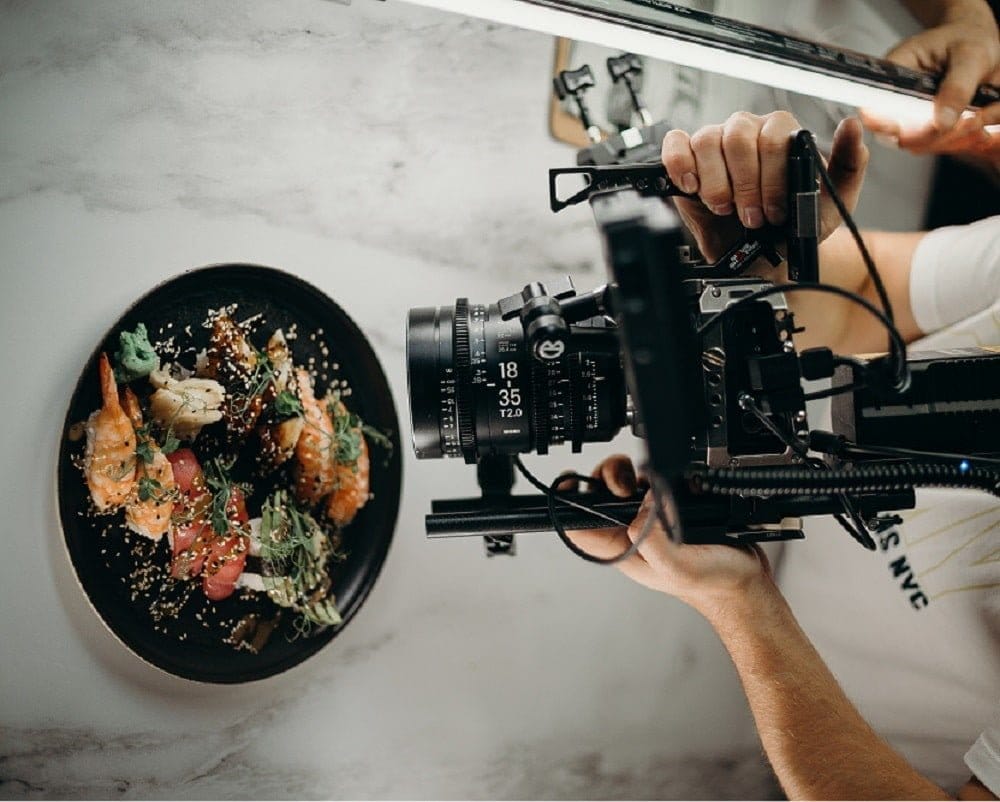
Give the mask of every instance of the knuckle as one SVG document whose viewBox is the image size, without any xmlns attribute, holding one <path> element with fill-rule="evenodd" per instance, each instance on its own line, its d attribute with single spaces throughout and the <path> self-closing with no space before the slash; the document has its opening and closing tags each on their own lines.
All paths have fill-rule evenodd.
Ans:
<svg viewBox="0 0 1000 802">
<path fill-rule="evenodd" d="M 727 127 L 722 137 L 723 149 L 728 152 L 747 152 L 754 148 L 756 133 L 754 129 L 742 126 Z"/>
<path fill-rule="evenodd" d="M 735 194 L 742 196 L 750 196 L 759 193 L 759 183 L 751 177 L 741 176 L 734 176 L 732 179 L 732 187 Z"/>
<path fill-rule="evenodd" d="M 721 129 L 717 126 L 709 126 L 698 130 L 691 136 L 690 143 L 692 148 L 696 151 L 704 151 L 713 148 L 717 148 L 721 143 Z"/>
<path fill-rule="evenodd" d="M 759 119 L 757 116 L 745 111 L 735 111 L 727 118 L 726 127 L 735 126 L 741 126 L 743 127 L 752 126 L 756 127 Z"/>
<path fill-rule="evenodd" d="M 710 206 L 720 206 L 730 202 L 732 199 L 732 195 L 728 187 L 716 185 L 705 187 L 701 195 L 703 202 Z"/>
<path fill-rule="evenodd" d="M 688 136 L 685 132 L 675 129 L 668 132 L 664 137 L 661 147 L 662 156 L 666 159 L 669 155 L 684 152 L 688 147 Z"/>
<path fill-rule="evenodd" d="M 786 123 L 798 127 L 799 125 L 798 121 L 792 113 L 786 110 L 778 110 L 767 115 L 767 119 L 769 122 L 780 123 Z"/>
<path fill-rule="evenodd" d="M 964 39 L 955 44 L 954 51 L 954 55 L 957 60 L 959 58 L 991 63 L 994 47 L 992 42 L 988 43 L 979 39 Z"/>
<path fill-rule="evenodd" d="M 784 155 L 789 146 L 789 141 L 788 136 L 779 136 L 774 134 L 770 134 L 761 137 L 759 144 L 759 151 L 763 157 L 779 157 Z"/>
</svg>

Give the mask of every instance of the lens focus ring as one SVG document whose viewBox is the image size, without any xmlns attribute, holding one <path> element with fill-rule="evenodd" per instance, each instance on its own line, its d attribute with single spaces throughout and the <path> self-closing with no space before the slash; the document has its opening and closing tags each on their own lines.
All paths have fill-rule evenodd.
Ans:
<svg viewBox="0 0 1000 802">
<path fill-rule="evenodd" d="M 456 385 L 457 415 L 459 442 L 466 463 L 476 463 L 476 447 L 473 411 L 475 407 L 474 390 L 472 381 L 470 335 L 469 328 L 469 304 L 467 298 L 458 298 L 455 305 L 454 332 L 454 362 L 457 381 Z"/>
</svg>

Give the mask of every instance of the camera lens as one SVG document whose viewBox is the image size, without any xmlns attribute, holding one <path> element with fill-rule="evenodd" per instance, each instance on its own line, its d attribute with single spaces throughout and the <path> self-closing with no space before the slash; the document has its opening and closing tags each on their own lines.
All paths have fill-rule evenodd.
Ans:
<svg viewBox="0 0 1000 802">
<path fill-rule="evenodd" d="M 620 357 L 616 350 L 613 330 L 607 329 L 601 338 L 600 321 L 593 321 L 588 342 L 604 341 L 603 352 L 569 350 L 558 358 L 543 363 L 529 354 L 521 321 L 515 316 L 504 321 L 498 304 L 476 305 L 459 298 L 453 308 L 416 308 L 409 312 L 407 328 L 407 365 L 414 448 L 418 459 L 462 456 L 470 463 L 487 454 L 547 453 L 549 447 L 569 441 L 576 452 L 584 442 L 610 441 L 625 423 L 625 384 Z"/>
</svg>

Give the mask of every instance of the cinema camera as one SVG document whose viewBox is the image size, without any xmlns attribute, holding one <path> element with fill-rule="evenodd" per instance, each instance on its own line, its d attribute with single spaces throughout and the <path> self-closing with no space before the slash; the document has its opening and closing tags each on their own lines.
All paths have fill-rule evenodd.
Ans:
<svg viewBox="0 0 1000 802">
<path fill-rule="evenodd" d="M 592 493 L 562 492 L 537 480 L 520 462 L 520 453 L 546 454 L 554 445 L 611 441 L 626 425 L 646 443 L 646 470 L 670 535 L 688 542 L 735 544 L 802 537 L 801 516 L 832 514 L 855 539 L 873 550 L 872 530 L 899 520 L 891 512 L 913 507 L 916 486 L 972 487 L 1000 495 L 1000 349 L 953 350 L 908 358 L 880 280 L 859 236 L 858 240 L 884 308 L 819 281 L 818 241 L 820 180 L 835 195 L 810 132 L 800 131 L 793 138 L 788 169 L 790 222 L 783 228 L 750 232 L 714 265 L 693 260 L 680 219 L 664 198 L 683 194 L 670 183 L 658 159 L 666 122 L 630 128 L 578 152 L 578 167 L 550 170 L 550 200 L 553 211 L 589 201 L 603 242 L 609 284 L 579 293 L 570 280 L 533 283 L 493 304 L 477 304 L 460 297 L 452 307 L 412 309 L 407 324 L 407 358 L 414 447 L 418 458 L 462 457 L 477 468 L 482 498 L 434 501 L 426 525 L 428 536 L 483 535 L 489 554 L 513 553 L 515 532 L 556 531 L 573 550 L 590 560 L 566 537 L 565 530 L 619 526 L 635 518 L 641 498 L 621 500 L 598 488 Z M 804 290 L 849 296 L 882 322 L 889 336 L 889 353 L 865 360 L 834 354 L 826 347 L 797 352 L 793 338 L 798 331 L 785 296 Z M 557 77 L 558 96 L 577 102 L 584 127 L 592 128 L 582 94 L 595 83 L 589 66 Z M 608 60 L 612 80 L 627 80 L 638 120 L 649 117 L 633 81 L 642 63 L 628 54 Z M 833 396 L 834 432 L 809 432 L 806 401 Z M 775 266 L 787 259 L 790 283 L 776 284 L 743 272 L 762 256 Z M 516 467 L 541 494 L 511 495 Z M 831 389 L 806 394 L 802 380 L 833 378 Z M 560 198 L 561 182 L 583 179 L 582 189 Z M 673 526 L 662 512 L 666 494 L 676 507 Z M 856 235 L 853 223 L 835 196 L 845 221 Z"/>
</svg>

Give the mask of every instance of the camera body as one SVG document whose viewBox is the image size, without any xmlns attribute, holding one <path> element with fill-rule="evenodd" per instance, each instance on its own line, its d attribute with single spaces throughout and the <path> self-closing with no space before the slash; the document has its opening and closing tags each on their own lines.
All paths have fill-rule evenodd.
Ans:
<svg viewBox="0 0 1000 802">
<path fill-rule="evenodd" d="M 569 277 L 551 283 L 534 282 L 492 304 L 474 304 L 461 297 L 453 307 L 411 309 L 407 322 L 408 368 L 415 453 L 418 458 L 461 457 L 471 464 L 486 456 L 511 456 L 522 453 L 547 454 L 550 447 L 567 443 L 578 453 L 585 442 L 608 442 L 627 424 L 637 436 L 649 439 L 651 428 L 668 427 L 658 441 L 676 444 L 663 472 L 674 475 L 692 461 L 712 466 L 789 464 L 796 455 L 739 404 L 748 394 L 784 426 L 806 433 L 806 414 L 793 338 L 794 323 L 784 298 L 779 295 L 741 309 L 700 337 L 691 334 L 729 305 L 771 283 L 759 278 L 701 278 L 696 265 L 686 260 L 679 223 L 664 206 L 633 196 L 625 206 L 619 194 L 602 226 L 609 262 L 621 279 L 580 295 Z M 640 265 L 645 237 L 657 239 L 647 265 Z M 653 406 L 646 415 L 639 410 L 640 385 Z"/>
<path fill-rule="evenodd" d="M 720 275 L 718 268 L 690 261 L 679 216 L 659 199 L 620 189 L 591 198 L 608 265 L 612 302 L 632 404 L 649 448 L 649 467 L 667 480 L 677 477 L 692 463 L 714 466 L 787 465 L 800 458 L 746 407 L 750 400 L 781 429 L 807 432 L 808 426 L 798 358 L 794 345 L 794 319 L 780 293 L 751 304 L 734 304 L 772 284 L 761 277 Z M 720 325 L 707 328 L 707 323 L 732 306 Z"/>
</svg>

